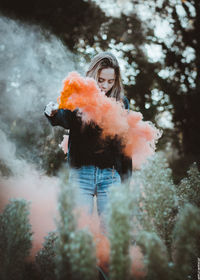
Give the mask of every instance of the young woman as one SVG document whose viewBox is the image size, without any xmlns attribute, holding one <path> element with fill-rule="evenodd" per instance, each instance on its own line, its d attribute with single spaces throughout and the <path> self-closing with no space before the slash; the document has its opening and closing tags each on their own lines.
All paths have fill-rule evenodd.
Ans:
<svg viewBox="0 0 200 280">
<path fill-rule="evenodd" d="M 97 200 L 97 207 L 98 213 L 102 218 L 106 212 L 106 207 L 109 202 L 108 197 L 109 188 L 113 185 L 119 185 L 126 177 L 131 175 L 132 165 L 131 159 L 124 156 L 122 152 L 122 148 L 120 140 L 116 137 L 115 139 L 107 137 L 104 141 L 100 136 L 102 131 L 101 128 L 94 123 L 87 124 L 83 124 L 80 115 L 77 114 L 78 109 L 73 111 L 60 109 L 58 110 L 58 106 L 51 102 L 46 106 L 45 115 L 53 126 L 58 125 L 70 130 L 68 150 L 68 162 L 72 168 L 70 173 L 69 180 L 76 180 L 79 186 L 81 195 L 81 203 L 88 206 L 89 213 L 92 213 L 93 207 L 93 199 L 96 194 Z M 97 82 L 102 94 L 104 94 L 108 97 L 112 97 L 124 104 L 125 109 L 129 109 L 129 104 L 127 98 L 124 97 L 119 64 L 115 56 L 111 53 L 107 52 L 103 52 L 95 56 L 91 62 L 88 70 L 85 76 L 94 78 Z"/>
</svg>

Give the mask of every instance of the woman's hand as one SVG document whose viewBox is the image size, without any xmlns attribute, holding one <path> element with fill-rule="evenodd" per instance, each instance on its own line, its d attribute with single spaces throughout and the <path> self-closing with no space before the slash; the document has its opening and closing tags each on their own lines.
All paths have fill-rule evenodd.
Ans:
<svg viewBox="0 0 200 280">
<path fill-rule="evenodd" d="M 49 102 L 45 108 L 45 111 L 44 112 L 49 116 L 53 116 L 58 110 L 59 105 L 57 103 L 51 102 L 50 103 Z"/>
</svg>

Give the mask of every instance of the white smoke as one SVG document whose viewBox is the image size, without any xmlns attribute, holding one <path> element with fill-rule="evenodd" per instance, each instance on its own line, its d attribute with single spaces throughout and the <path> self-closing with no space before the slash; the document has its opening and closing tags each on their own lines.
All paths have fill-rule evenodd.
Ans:
<svg viewBox="0 0 200 280">
<path fill-rule="evenodd" d="M 70 70 L 71 71 L 77 68 L 75 64 L 75 57 L 56 37 L 51 34 L 44 33 L 39 27 L 19 24 L 12 20 L 2 17 L 0 20 L 0 56 L 1 66 L 0 70 L 1 96 L 1 108 L 8 109 L 10 114 L 14 117 L 18 115 L 26 117 L 28 112 L 38 111 L 38 107 L 42 107 L 49 100 L 56 99 L 60 90 L 62 87 L 62 81 Z"/>
<path fill-rule="evenodd" d="M 0 141 L 1 145 L 0 154 L 0 162 L 4 164 L 7 169 L 13 174 L 11 175 L 20 175 L 23 173 L 30 172 L 31 167 L 28 165 L 24 159 L 20 159 L 16 157 L 16 148 L 14 144 L 8 140 L 8 139 L 5 133 L 1 130 L 0 131 Z M 3 174 L 0 173 L 2 176 Z M 1 169 L 0 171 L 1 173 Z"/>
<path fill-rule="evenodd" d="M 0 102 L 0 128 L 5 133 L 0 135 L 3 142 L 1 148 L 4 152 L 10 150 L 10 146 L 6 144 L 11 139 L 17 155 L 29 159 L 37 158 L 40 151 L 38 151 L 43 144 L 44 140 L 49 134 L 49 127 L 43 113 L 45 105 L 50 101 L 56 101 L 63 86 L 62 82 L 71 70 L 75 70 L 82 72 L 78 63 L 78 57 L 72 53 L 64 46 L 60 40 L 48 32 L 42 29 L 38 26 L 30 25 L 26 25 L 4 17 L 0 17 L 0 93 L 1 97 Z"/>
</svg>

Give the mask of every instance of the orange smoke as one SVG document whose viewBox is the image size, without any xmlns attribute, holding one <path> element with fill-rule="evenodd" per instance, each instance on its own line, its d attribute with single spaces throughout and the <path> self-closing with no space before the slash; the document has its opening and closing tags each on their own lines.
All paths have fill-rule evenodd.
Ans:
<svg viewBox="0 0 200 280">
<path fill-rule="evenodd" d="M 102 138 L 107 136 L 114 137 L 117 135 L 121 138 L 125 155 L 132 157 L 133 168 L 140 168 L 141 164 L 145 162 L 148 156 L 152 155 L 155 150 L 155 143 L 161 136 L 161 132 L 157 129 L 156 129 L 152 123 L 142 120 L 143 117 L 141 113 L 132 111 L 128 112 L 122 106 L 121 102 L 117 102 L 114 98 L 109 98 L 101 93 L 95 80 L 91 78 L 83 78 L 76 72 L 70 72 L 64 83 L 64 87 L 59 98 L 58 97 L 59 108 L 73 110 L 77 108 L 83 113 L 82 116 L 83 121 L 87 122 L 94 121 L 102 130 Z"/>
<path fill-rule="evenodd" d="M 109 241 L 106 235 L 103 234 L 100 225 L 100 219 L 96 211 L 95 213 L 94 211 L 93 215 L 87 214 L 87 209 L 84 209 L 82 206 L 81 209 L 76 208 L 76 210 L 78 214 L 78 228 L 81 229 L 87 227 L 90 232 L 92 233 L 96 249 L 97 264 L 105 270 L 109 269 L 108 268 L 110 250 L 110 246 Z"/>
<path fill-rule="evenodd" d="M 147 270 L 144 264 L 144 257 L 141 251 L 140 247 L 136 246 L 131 246 L 130 248 L 131 266 L 131 272 L 133 276 L 134 274 L 134 279 L 143 279 L 147 274 Z"/>
<path fill-rule="evenodd" d="M 23 176 L 17 176 L 10 178 L 1 178 L 0 183 L 0 213 L 9 201 L 10 198 L 23 198 L 31 202 L 30 209 L 30 224 L 32 225 L 33 237 L 33 246 L 31 251 L 31 255 L 29 259 L 33 261 L 36 254 L 42 247 L 42 243 L 44 242 L 44 237 L 48 235 L 48 232 L 56 229 L 55 219 L 58 218 L 57 199 L 59 191 L 59 179 L 45 176 L 33 171 Z M 101 267 L 106 272 L 108 272 L 109 268 L 110 245 L 109 240 L 106 235 L 103 234 L 100 225 L 100 219 L 96 211 L 90 216 L 83 208 L 76 208 L 75 211 L 78 222 L 78 228 L 81 229 L 87 227 L 92 234 L 96 248 L 97 265 Z M 138 246 L 135 246 L 129 249 L 132 261 L 131 272 L 138 279 L 142 279 L 145 274 L 143 269 L 144 267 L 143 256 Z"/>
<path fill-rule="evenodd" d="M 87 227 L 90 232 L 92 233 L 96 249 L 97 265 L 101 267 L 106 273 L 109 271 L 110 251 L 110 243 L 108 237 L 102 233 L 102 230 L 100 226 L 100 219 L 96 211 L 92 215 L 88 214 L 87 213 L 87 209 L 81 208 L 76 208 L 75 212 L 78 218 L 78 228 L 81 229 Z M 139 246 L 133 245 L 130 248 L 129 252 L 131 260 L 131 273 L 135 278 L 136 279 L 143 279 L 146 275 L 147 271 L 144 265 L 144 257 Z"/>
<path fill-rule="evenodd" d="M 20 176 L 12 177 L 7 179 L 2 178 L 0 181 L 0 213 L 11 198 L 22 198 L 26 200 L 31 202 L 30 207 L 30 223 L 32 227 L 33 237 L 33 246 L 31 252 L 31 259 L 34 259 L 35 255 L 38 250 L 42 248 L 42 244 L 44 241 L 44 237 L 48 235 L 48 232 L 52 231 L 56 229 L 55 219 L 58 215 L 57 206 L 57 198 L 59 189 L 58 186 L 58 179 L 52 177 L 52 178 L 42 175 L 41 175 L 36 172 L 32 171 L 32 173 L 26 174 L 24 176 Z"/>
</svg>

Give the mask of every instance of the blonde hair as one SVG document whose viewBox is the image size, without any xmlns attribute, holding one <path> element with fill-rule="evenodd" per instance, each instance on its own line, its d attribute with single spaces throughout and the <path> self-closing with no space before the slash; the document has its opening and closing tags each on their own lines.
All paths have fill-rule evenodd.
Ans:
<svg viewBox="0 0 200 280">
<path fill-rule="evenodd" d="M 113 68 L 115 72 L 115 81 L 113 86 L 109 92 L 106 95 L 110 97 L 116 98 L 117 102 L 118 101 L 122 99 L 124 95 L 122 82 L 119 64 L 116 58 L 112 53 L 108 52 L 102 52 L 94 57 L 91 62 L 87 71 L 86 74 L 87 77 L 91 77 L 97 81 L 101 70 L 107 68 Z"/>
</svg>

